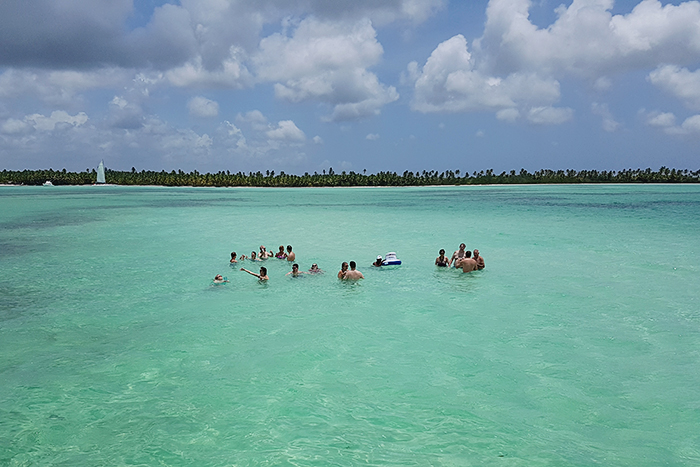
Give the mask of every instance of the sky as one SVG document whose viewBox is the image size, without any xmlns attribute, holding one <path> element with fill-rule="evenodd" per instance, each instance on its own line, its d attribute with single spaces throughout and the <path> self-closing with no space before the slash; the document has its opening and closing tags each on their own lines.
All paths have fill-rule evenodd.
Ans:
<svg viewBox="0 0 700 467">
<path fill-rule="evenodd" d="M 92 169 L 103 159 L 108 169 L 123 170 L 273 171 L 300 174 L 326 170 L 359 172 L 457 170 L 463 172 L 554 169 L 700 168 L 700 1 L 530 0 L 32 0 L 1 0 L 0 5 L 0 169 Z"/>
</svg>

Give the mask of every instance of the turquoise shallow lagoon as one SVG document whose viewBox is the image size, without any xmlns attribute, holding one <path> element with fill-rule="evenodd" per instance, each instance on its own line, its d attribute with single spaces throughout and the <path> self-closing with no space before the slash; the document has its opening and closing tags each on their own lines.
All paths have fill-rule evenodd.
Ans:
<svg viewBox="0 0 700 467">
<path fill-rule="evenodd" d="M 619 466 L 697 466 L 700 456 L 700 185 L 593 185 L 400 188 L 277 189 L 122 187 L 0 187 L 0 466 L 248 465 Z M 291 278 L 287 262 L 267 259 L 270 281 L 265 284 L 229 265 L 230 251 L 248 254 L 262 244 L 273 250 L 291 243 L 303 271 L 315 261 L 327 274 Z M 461 242 L 481 250 L 487 269 L 469 275 L 433 266 L 440 247 L 453 252 Z M 342 261 L 356 260 L 367 279 L 352 285 L 335 278 Z M 377 255 L 396 250 L 403 266 L 378 270 L 368 267 Z M 211 280 L 219 272 L 230 279 L 226 285 L 212 286 Z"/>
</svg>

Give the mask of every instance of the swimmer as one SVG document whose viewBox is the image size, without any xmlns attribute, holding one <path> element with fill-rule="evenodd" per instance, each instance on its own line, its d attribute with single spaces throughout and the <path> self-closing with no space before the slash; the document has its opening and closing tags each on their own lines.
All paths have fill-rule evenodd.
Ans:
<svg viewBox="0 0 700 467">
<path fill-rule="evenodd" d="M 316 263 L 313 263 L 311 267 L 308 272 L 310 274 L 322 274 L 324 271 L 320 269 Z"/>
<path fill-rule="evenodd" d="M 440 249 L 439 254 L 435 261 L 435 265 L 441 267 L 446 267 L 449 265 L 449 261 L 445 256 L 445 251 L 444 249 Z"/>
<path fill-rule="evenodd" d="M 266 250 L 265 246 L 261 245 L 259 255 L 258 254 L 259 259 L 264 260 L 271 256 L 273 256 Z"/>
<path fill-rule="evenodd" d="M 346 278 L 347 277 L 345 277 L 348 270 L 348 264 L 347 262 L 343 262 L 341 265 L 341 269 L 338 274 L 338 279 L 340 279 L 342 280 Z"/>
<path fill-rule="evenodd" d="M 372 266 L 377 267 L 381 267 L 383 263 L 383 259 L 381 255 L 378 255 L 375 262 L 372 263 Z"/>
<path fill-rule="evenodd" d="M 292 271 L 291 271 L 284 275 L 291 275 L 294 277 L 300 276 L 301 275 L 305 273 L 303 272 L 299 272 L 299 268 L 298 264 L 294 263 L 292 267 Z"/>
<path fill-rule="evenodd" d="M 281 245 L 278 252 L 275 256 L 276 258 L 281 259 L 286 259 L 287 256 L 284 250 L 284 246 Z"/>
<path fill-rule="evenodd" d="M 356 270 L 356 265 L 355 261 L 350 261 L 349 266 L 350 266 L 350 270 L 346 272 L 345 276 L 344 277 L 345 280 L 355 280 L 364 279 L 363 275 L 360 271 Z"/>
<path fill-rule="evenodd" d="M 292 247 L 291 245 L 287 245 L 287 261 L 293 262 L 294 260 L 295 262 L 295 254 L 296 253 L 292 252 Z"/>
<path fill-rule="evenodd" d="M 459 247 L 459 250 L 454 252 L 451 258 L 448 262 L 448 266 L 451 266 L 453 261 L 454 261 L 455 265 L 453 266 L 457 267 L 460 267 L 459 263 L 461 259 L 465 258 L 465 253 L 466 245 L 462 242 Z"/>
<path fill-rule="evenodd" d="M 465 257 L 459 262 L 458 267 L 461 267 L 462 271 L 465 273 L 477 270 L 477 262 L 471 258 L 471 251 L 465 251 Z"/>
<path fill-rule="evenodd" d="M 236 252 L 232 252 L 231 254 L 231 258 L 230 263 L 237 263 L 237 258 L 236 260 L 237 255 Z"/>
<path fill-rule="evenodd" d="M 242 257 L 238 258 L 241 262 L 242 261 L 247 259 L 247 256 L 245 255 L 241 255 L 241 256 Z"/>
<path fill-rule="evenodd" d="M 473 251 L 473 258 L 477 263 L 477 270 L 481 270 L 485 268 L 484 258 L 480 256 L 478 248 Z"/>
<path fill-rule="evenodd" d="M 260 268 L 260 272 L 261 273 L 257 274 L 244 268 L 239 269 L 259 278 L 260 281 L 266 281 L 270 278 L 267 275 L 267 270 L 264 266 Z"/>
<path fill-rule="evenodd" d="M 229 282 L 228 280 L 224 279 L 222 275 L 218 274 L 217 274 L 213 280 L 214 283 L 217 284 L 228 282 Z"/>
<path fill-rule="evenodd" d="M 260 261 L 257 259 L 257 255 L 255 251 L 252 251 L 251 254 L 250 259 L 249 257 L 250 261 Z"/>
</svg>

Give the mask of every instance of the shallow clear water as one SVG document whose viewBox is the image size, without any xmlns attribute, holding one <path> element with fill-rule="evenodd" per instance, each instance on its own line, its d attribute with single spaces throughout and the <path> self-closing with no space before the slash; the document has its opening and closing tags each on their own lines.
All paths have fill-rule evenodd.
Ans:
<svg viewBox="0 0 700 467">
<path fill-rule="evenodd" d="M 700 186 L 596 186 L 546 186 L 312 189 L 238 189 L 99 187 L 0 187 L 0 465 L 437 465 L 557 466 L 561 465 L 690 466 L 700 462 Z M 248 254 L 262 243 L 272 250 L 291 243 L 303 271 L 316 261 L 327 274 L 291 278 L 287 262 L 267 259 L 270 281 L 264 284 L 227 263 L 231 251 Z M 487 269 L 469 274 L 434 267 L 439 248 L 453 252 L 461 242 L 481 250 Z M 342 261 L 356 260 L 366 279 L 352 285 L 335 278 Z M 378 270 L 368 267 L 377 255 L 396 250 L 403 266 Z M 219 272 L 231 282 L 214 287 L 210 280 Z"/>
</svg>

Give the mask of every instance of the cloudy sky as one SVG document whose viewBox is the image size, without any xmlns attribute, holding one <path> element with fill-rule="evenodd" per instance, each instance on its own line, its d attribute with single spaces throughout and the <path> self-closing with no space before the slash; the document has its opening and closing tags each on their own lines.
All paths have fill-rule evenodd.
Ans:
<svg viewBox="0 0 700 467">
<path fill-rule="evenodd" d="M 1 0 L 0 5 L 0 169 L 50 168 L 82 171 L 104 159 L 108 168 L 161 170 L 314 172 L 333 167 L 335 171 L 467 170 L 612 169 L 653 167 L 700 168 L 700 1 L 614 0 L 285 0 Z"/>
</svg>

